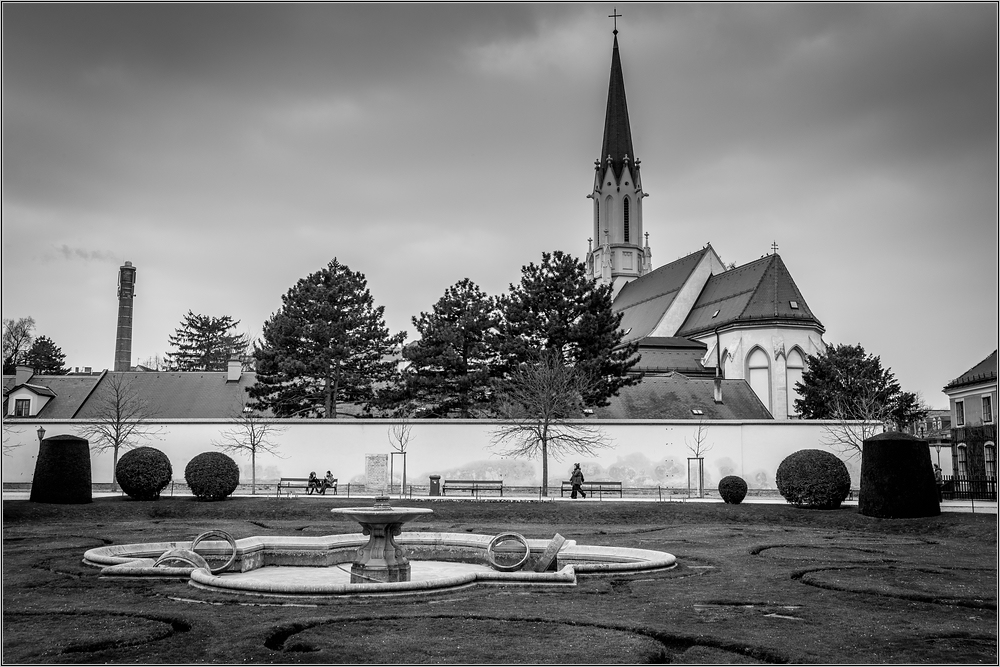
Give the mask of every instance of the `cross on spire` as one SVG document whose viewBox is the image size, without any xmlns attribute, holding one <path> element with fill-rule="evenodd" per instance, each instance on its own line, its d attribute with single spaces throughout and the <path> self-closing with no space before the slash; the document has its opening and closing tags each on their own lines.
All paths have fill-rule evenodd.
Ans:
<svg viewBox="0 0 1000 667">
<path fill-rule="evenodd" d="M 778 245 L 775 240 L 771 246 L 772 253 L 776 253 L 778 249 Z"/>
<path fill-rule="evenodd" d="M 613 34 L 617 35 L 617 18 L 623 15 L 617 14 L 617 10 L 615 6 L 612 15 L 607 16 L 614 19 L 614 29 Z"/>
</svg>

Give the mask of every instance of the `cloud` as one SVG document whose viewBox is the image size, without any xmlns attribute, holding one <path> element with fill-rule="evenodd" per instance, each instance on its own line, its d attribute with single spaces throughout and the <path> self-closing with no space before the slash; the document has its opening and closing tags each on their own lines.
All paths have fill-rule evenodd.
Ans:
<svg viewBox="0 0 1000 667">
<path fill-rule="evenodd" d="M 80 248 L 72 248 L 65 244 L 56 248 L 57 252 L 66 260 L 73 260 L 94 261 L 110 263 L 117 263 L 118 259 L 115 253 L 109 251 L 95 250 L 88 250 Z"/>
</svg>

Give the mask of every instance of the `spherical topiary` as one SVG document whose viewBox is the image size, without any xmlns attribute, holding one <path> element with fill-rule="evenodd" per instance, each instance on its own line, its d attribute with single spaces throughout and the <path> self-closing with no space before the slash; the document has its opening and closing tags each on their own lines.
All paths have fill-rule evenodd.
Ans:
<svg viewBox="0 0 1000 667">
<path fill-rule="evenodd" d="M 779 491 L 788 502 L 796 505 L 820 509 L 837 509 L 849 494 L 851 485 L 850 475 L 845 464 L 832 453 L 814 449 L 806 449 L 794 453 L 784 459 L 779 466 L 776 473 L 776 484 Z"/>
<path fill-rule="evenodd" d="M 728 504 L 740 504 L 747 495 L 748 488 L 746 482 L 739 476 L 731 475 L 723 478 L 719 483 L 718 490 L 723 500 Z"/>
<path fill-rule="evenodd" d="M 223 500 L 238 487 L 240 474 L 239 468 L 235 461 L 226 455 L 218 452 L 204 452 L 194 457 L 187 465 L 185 469 L 185 479 L 190 489 L 195 496 L 204 500 Z"/>
<path fill-rule="evenodd" d="M 935 481 L 928 443 L 907 433 L 888 432 L 864 440 L 860 480 L 859 513 L 868 516 L 882 518 L 912 518 L 936 516 L 940 514 L 939 492 Z"/>
<path fill-rule="evenodd" d="M 45 439 L 40 442 L 29 499 L 33 502 L 59 504 L 80 504 L 92 502 L 92 481 L 91 458 L 88 440 L 72 435 L 57 435 Z"/>
<path fill-rule="evenodd" d="M 150 447 L 139 447 L 126 452 L 119 460 L 116 467 L 116 479 L 121 488 L 127 495 L 136 500 L 157 500 L 162 490 L 170 483 L 173 471 L 168 457 L 160 450 Z"/>
</svg>

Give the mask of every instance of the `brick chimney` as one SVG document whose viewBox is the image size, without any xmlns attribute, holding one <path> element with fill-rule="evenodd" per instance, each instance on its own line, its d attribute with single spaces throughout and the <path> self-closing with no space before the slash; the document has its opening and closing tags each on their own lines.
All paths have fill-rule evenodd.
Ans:
<svg viewBox="0 0 1000 667">
<path fill-rule="evenodd" d="M 131 370 L 132 333 L 134 286 L 136 278 L 136 270 L 130 261 L 126 261 L 119 271 L 118 288 L 118 297 L 119 301 L 114 368 L 115 372 Z"/>
<path fill-rule="evenodd" d="M 31 367 L 22 365 L 17 365 L 15 369 L 15 386 L 27 383 L 33 375 L 33 370 Z"/>
<path fill-rule="evenodd" d="M 231 359 L 228 361 L 227 374 L 227 382 L 239 382 L 242 374 L 242 362 L 238 359 Z"/>
</svg>

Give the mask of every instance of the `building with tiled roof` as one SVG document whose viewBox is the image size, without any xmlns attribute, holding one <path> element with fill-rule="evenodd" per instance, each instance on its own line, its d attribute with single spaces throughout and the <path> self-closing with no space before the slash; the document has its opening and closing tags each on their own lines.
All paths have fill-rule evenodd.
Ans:
<svg viewBox="0 0 1000 667">
<path fill-rule="evenodd" d="M 588 197 L 594 200 L 593 234 L 587 257 L 588 274 L 603 284 L 613 285 L 613 309 L 622 315 L 623 342 L 637 342 L 641 359 L 636 369 L 650 375 L 679 373 L 703 383 L 716 373 L 727 380 L 741 380 L 748 384 L 764 407 L 776 419 L 794 418 L 795 385 L 800 379 L 807 355 L 822 353 L 824 327 L 809 306 L 780 256 L 775 252 L 738 267 L 726 267 L 711 245 L 653 270 L 648 235 L 642 246 L 642 201 L 644 196 L 629 123 L 621 56 L 615 30 L 604 132 L 593 188 Z M 698 360 L 693 358 L 694 349 L 703 352 Z"/>
<path fill-rule="evenodd" d="M 981 480 L 985 483 L 992 484 L 992 497 L 996 498 L 997 459 L 996 454 L 996 409 L 998 389 L 997 371 L 998 367 L 998 351 L 996 350 L 986 358 L 948 383 L 942 390 L 949 397 L 950 408 L 953 469 L 957 477 Z"/>
</svg>

